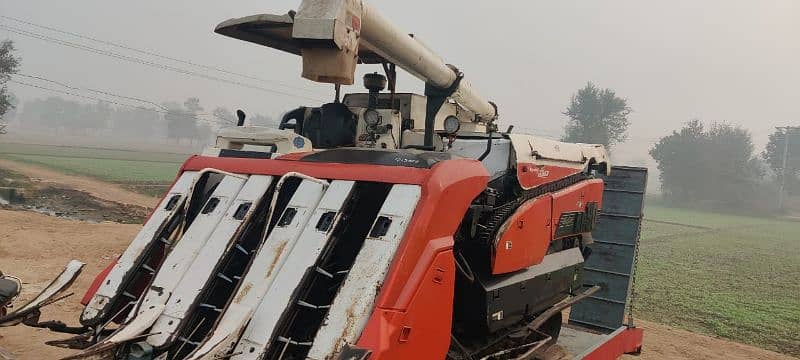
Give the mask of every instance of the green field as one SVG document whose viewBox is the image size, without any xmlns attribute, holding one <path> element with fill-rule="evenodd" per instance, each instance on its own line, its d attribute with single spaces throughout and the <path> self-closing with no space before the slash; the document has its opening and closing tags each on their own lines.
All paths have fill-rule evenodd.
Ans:
<svg viewBox="0 0 800 360">
<path fill-rule="evenodd" d="M 645 221 L 643 227 L 636 290 L 635 315 L 640 318 L 697 332 L 721 337 L 796 356 L 800 355 L 800 239 L 800 222 L 718 214 L 648 205 L 645 209 L 647 219 L 689 225 L 685 226 Z"/>
<path fill-rule="evenodd" d="M 88 176 L 107 181 L 119 183 L 129 187 L 133 190 L 150 195 L 159 196 L 166 190 L 165 184 L 170 184 L 174 179 L 181 165 L 189 155 L 184 154 L 85 147 L 18 144 L 0 143 L 0 157 L 22 162 L 41 166 L 69 174 Z"/>
<path fill-rule="evenodd" d="M 38 155 L 9 155 L 3 154 L 2 156 L 13 160 L 38 165 L 72 174 L 88 176 L 114 182 L 140 182 L 169 183 L 174 179 L 181 163 L 167 163 L 131 160 L 97 159 L 46 156 Z"/>
</svg>

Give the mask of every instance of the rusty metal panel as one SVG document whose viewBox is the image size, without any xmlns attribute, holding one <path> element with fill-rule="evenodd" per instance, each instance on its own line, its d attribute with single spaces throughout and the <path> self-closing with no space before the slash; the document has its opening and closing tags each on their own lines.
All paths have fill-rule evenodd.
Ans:
<svg viewBox="0 0 800 360">
<path fill-rule="evenodd" d="M 252 315 L 253 311 L 252 307 L 245 306 L 234 303 L 229 306 L 226 310 L 225 315 L 219 323 L 211 336 L 193 353 L 188 356 L 185 360 L 199 360 L 197 359 L 215 360 L 224 358 L 229 351 L 236 345 L 238 339 Z"/>
<path fill-rule="evenodd" d="M 290 223 L 284 226 L 276 226 L 269 235 L 258 251 L 249 270 L 245 276 L 233 302 L 242 305 L 255 307 L 270 287 L 279 269 L 284 265 L 290 251 L 295 245 L 303 230 L 311 220 L 316 208 L 321 201 L 325 188 L 321 183 L 303 180 L 285 209 L 294 209 L 296 214 Z"/>
<path fill-rule="evenodd" d="M 81 315 L 81 322 L 90 321 L 103 313 L 110 302 L 121 290 L 125 276 L 131 271 L 144 251 L 152 241 L 156 241 L 155 237 L 164 224 L 170 221 L 177 211 L 182 207 L 193 184 L 197 180 L 198 172 L 188 171 L 181 175 L 155 210 L 143 227 L 118 260 Z M 175 200 L 179 199 L 176 203 L 172 204 Z"/>
<path fill-rule="evenodd" d="M 309 267 L 314 265 L 329 239 L 333 225 L 324 231 L 320 231 L 315 226 L 324 214 L 333 211 L 337 213 L 337 222 L 342 207 L 347 201 L 355 183 L 351 181 L 333 181 L 327 190 L 324 197 L 311 220 L 302 233 L 297 243 L 290 251 L 283 265 L 277 272 L 274 279 L 274 286 L 271 286 L 258 306 L 234 353 L 243 352 L 231 359 L 256 359 L 264 349 L 275 327 L 284 311 L 290 304 L 294 292 Z M 252 347 L 256 351 L 249 351 Z"/>
<path fill-rule="evenodd" d="M 598 220 L 598 226 L 592 234 L 594 241 L 590 246 L 592 251 L 584 265 L 584 282 L 588 285 L 601 285 L 601 290 L 594 294 L 589 298 L 574 305 L 570 313 L 570 323 L 605 331 L 614 331 L 623 325 L 628 307 L 635 267 L 641 220 L 643 215 L 643 203 L 647 181 L 647 169 L 618 166 L 612 168 L 610 175 L 602 176 L 605 184 L 603 199 L 603 207 Z"/>
<path fill-rule="evenodd" d="M 335 181 L 327 186 L 315 181 L 303 180 L 285 208 L 294 213 L 290 222 L 275 227 L 263 242 L 256 254 L 249 270 L 245 275 L 240 286 L 210 337 L 188 358 L 193 359 L 213 359 L 217 356 L 230 352 L 236 344 L 237 340 L 245 329 L 252 315 L 264 296 L 273 284 L 276 277 L 303 233 L 311 224 L 315 224 L 325 212 L 341 210 L 349 191 L 345 192 L 343 197 L 339 191 L 330 192 L 325 190 L 331 188 L 352 187 L 352 181 Z M 281 219 L 288 213 L 285 209 Z M 323 234 L 326 238 L 330 234 Z"/>
<path fill-rule="evenodd" d="M 316 336 L 307 358 L 317 360 L 328 359 L 330 355 L 340 352 L 346 344 L 355 342 L 360 335 L 373 309 L 376 298 L 399 244 L 403 237 L 421 194 L 421 187 L 409 185 L 394 185 L 391 190 L 367 238 L 334 301 L 326 319 Z M 376 232 L 376 227 L 386 226 L 387 221 L 381 218 L 391 220 L 387 228 Z M 374 236 L 381 233 L 385 235 Z"/>
<path fill-rule="evenodd" d="M 232 203 L 246 182 L 246 178 L 234 176 L 225 176 L 216 188 L 213 193 L 200 212 L 166 258 L 160 269 L 153 280 L 149 290 L 144 294 L 140 312 L 144 311 L 150 306 L 156 304 L 162 305 L 166 303 L 180 280 L 184 275 L 200 251 L 208 241 Z M 215 201 L 218 205 L 212 206 Z"/>
<path fill-rule="evenodd" d="M 128 334 L 136 332 L 133 336 L 137 335 L 151 327 L 161 313 L 166 302 L 200 250 L 206 243 L 217 226 L 230 205 L 245 183 L 246 179 L 238 176 L 225 176 L 216 188 L 198 215 L 166 258 L 162 266 L 155 276 L 148 291 L 141 298 L 138 305 L 129 312 L 126 322 L 117 333 Z M 113 336 L 106 342 L 120 342 L 128 339 Z M 154 310 L 159 312 L 154 314 Z"/>
<path fill-rule="evenodd" d="M 230 245 L 236 238 L 243 224 L 248 222 L 265 195 L 272 182 L 272 177 L 268 176 L 252 175 L 247 181 L 202 249 L 176 287 L 174 292 L 167 302 L 164 312 L 155 323 L 152 330 L 153 335 L 147 338 L 147 342 L 152 345 L 158 347 L 164 346 L 170 339 L 178 328 L 184 318 L 196 303 L 196 298 L 202 291 L 203 287 L 214 274 L 219 262 L 230 249 Z M 238 213 L 243 209 L 247 209 L 243 215 Z"/>
</svg>

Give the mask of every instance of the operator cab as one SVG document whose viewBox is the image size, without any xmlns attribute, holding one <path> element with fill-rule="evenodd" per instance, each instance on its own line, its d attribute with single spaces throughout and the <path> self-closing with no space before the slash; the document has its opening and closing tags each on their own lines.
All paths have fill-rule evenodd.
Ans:
<svg viewBox="0 0 800 360">
<path fill-rule="evenodd" d="M 410 93 L 380 93 L 386 87 L 386 77 L 380 74 L 373 73 L 365 75 L 364 84 L 370 93 L 357 93 L 345 95 L 342 102 L 327 103 L 319 107 L 300 107 L 285 114 L 282 119 L 279 128 L 292 130 L 297 134 L 309 139 L 316 149 L 326 149 L 344 147 L 355 147 L 385 149 L 414 149 L 438 151 L 444 151 L 448 149 L 457 135 L 468 134 L 486 137 L 487 125 L 477 121 L 477 117 L 471 112 L 451 102 L 444 103 L 436 115 L 434 125 L 434 140 L 432 148 L 424 146 L 427 97 Z"/>
</svg>

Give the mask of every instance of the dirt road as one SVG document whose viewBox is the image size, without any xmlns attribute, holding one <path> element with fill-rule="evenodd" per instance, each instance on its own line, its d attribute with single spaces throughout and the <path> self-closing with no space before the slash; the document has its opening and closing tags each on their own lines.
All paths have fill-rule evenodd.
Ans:
<svg viewBox="0 0 800 360">
<path fill-rule="evenodd" d="M 0 210 L 0 269 L 23 279 L 23 295 L 17 304 L 22 304 L 34 296 L 47 285 L 50 280 L 59 274 L 69 260 L 78 259 L 88 264 L 72 288 L 76 295 L 43 309 L 43 320 L 58 319 L 77 326 L 77 317 L 82 308 L 79 301 L 95 275 L 120 254 L 135 235 L 140 226 L 111 223 L 91 223 L 67 220 L 31 212 Z M 70 335 L 55 334 L 46 330 L 17 326 L 8 328 L 0 328 L 0 347 L 8 349 L 17 355 L 19 359 L 53 359 L 63 357 L 73 352 L 44 345 L 44 341 L 66 338 Z"/>
<path fill-rule="evenodd" d="M 5 159 L 0 159 L 0 167 L 26 176 L 46 184 L 52 184 L 73 189 L 87 192 L 99 199 L 148 208 L 153 208 L 157 203 L 158 199 L 131 191 L 117 185 L 85 177 L 69 175 L 32 165 L 25 164 Z"/>
</svg>

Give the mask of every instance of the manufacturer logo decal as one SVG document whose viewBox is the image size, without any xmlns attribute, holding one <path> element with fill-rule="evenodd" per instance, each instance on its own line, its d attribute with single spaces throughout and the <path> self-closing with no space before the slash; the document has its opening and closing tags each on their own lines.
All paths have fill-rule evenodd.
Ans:
<svg viewBox="0 0 800 360">
<path fill-rule="evenodd" d="M 401 164 L 417 164 L 421 161 L 417 159 L 399 157 L 395 157 L 394 159 L 396 163 Z"/>
<path fill-rule="evenodd" d="M 549 170 L 543 169 L 545 168 L 541 168 L 536 170 L 538 178 L 544 178 L 549 177 Z"/>
</svg>

